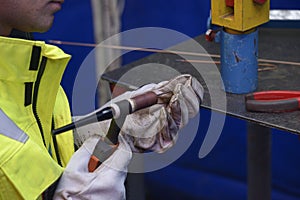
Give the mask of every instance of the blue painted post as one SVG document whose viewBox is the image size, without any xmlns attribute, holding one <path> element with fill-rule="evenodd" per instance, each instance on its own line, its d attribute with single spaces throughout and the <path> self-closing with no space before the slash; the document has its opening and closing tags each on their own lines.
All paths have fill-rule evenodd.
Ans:
<svg viewBox="0 0 300 200">
<path fill-rule="evenodd" d="M 247 34 L 232 34 L 227 32 L 223 30 L 221 32 L 221 75 L 224 83 L 225 91 L 227 92 L 239 94 L 248 93 L 253 91 L 257 89 L 258 75 L 258 30 L 256 29 L 255 31 Z"/>
</svg>

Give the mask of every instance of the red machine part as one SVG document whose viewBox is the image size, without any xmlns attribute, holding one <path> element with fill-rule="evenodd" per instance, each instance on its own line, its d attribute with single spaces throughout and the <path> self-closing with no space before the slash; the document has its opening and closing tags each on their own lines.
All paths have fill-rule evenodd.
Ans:
<svg viewBox="0 0 300 200">
<path fill-rule="evenodd" d="M 234 0 L 225 0 L 226 4 L 226 6 L 230 7 L 234 7 Z"/>
<path fill-rule="evenodd" d="M 215 31 L 211 30 L 213 29 L 208 29 L 206 32 L 205 36 L 206 40 L 210 42 L 214 41 L 215 35 L 216 35 Z"/>
</svg>

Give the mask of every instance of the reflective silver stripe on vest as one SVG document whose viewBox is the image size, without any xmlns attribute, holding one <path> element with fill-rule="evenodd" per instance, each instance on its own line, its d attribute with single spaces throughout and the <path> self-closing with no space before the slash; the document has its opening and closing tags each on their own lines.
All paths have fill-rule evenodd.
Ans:
<svg viewBox="0 0 300 200">
<path fill-rule="evenodd" d="M 0 108 L 0 134 L 8 137 L 17 141 L 24 143 L 28 140 L 29 136 L 16 125 Z"/>
</svg>

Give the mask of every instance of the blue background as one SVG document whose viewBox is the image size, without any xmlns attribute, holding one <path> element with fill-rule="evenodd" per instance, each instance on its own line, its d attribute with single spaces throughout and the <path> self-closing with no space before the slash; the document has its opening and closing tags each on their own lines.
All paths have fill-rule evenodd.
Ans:
<svg viewBox="0 0 300 200">
<path fill-rule="evenodd" d="M 202 109 L 200 127 L 196 138 L 191 146 L 185 154 L 173 164 L 159 171 L 147 173 L 145 177 L 147 195 L 152 199 L 247 199 L 247 168 L 246 157 L 247 153 L 246 146 L 246 123 L 237 119 L 227 117 L 225 126 L 219 141 L 211 153 L 203 159 L 198 159 L 198 153 L 209 122 L 210 111 Z M 201 1 L 191 0 L 181 1 L 177 0 L 169 1 L 161 1 L 131 0 L 126 2 L 122 20 L 122 31 L 140 27 L 147 27 L 151 26 L 169 28 L 180 32 L 192 37 L 203 34 L 206 30 L 210 6 L 209 0 Z M 298 136 L 272 129 L 272 199 L 300 199 L 300 161 L 299 157 L 300 143 Z M 48 40 L 53 39 L 90 43 L 94 43 L 91 8 L 90 1 L 73 0 L 65 2 L 63 10 L 57 14 L 53 28 L 49 32 L 42 34 L 35 34 L 36 39 Z M 92 49 L 87 47 L 80 47 L 61 45 L 62 49 L 73 56 L 64 76 L 62 83 L 71 101 L 73 83 L 78 69 L 83 60 Z M 283 8 L 296 9 L 300 7 L 300 2 L 293 0 L 279 1 L 271 0 L 271 8 Z M 148 54 L 139 53 L 124 56 L 123 60 L 124 64 L 131 62 Z"/>
</svg>

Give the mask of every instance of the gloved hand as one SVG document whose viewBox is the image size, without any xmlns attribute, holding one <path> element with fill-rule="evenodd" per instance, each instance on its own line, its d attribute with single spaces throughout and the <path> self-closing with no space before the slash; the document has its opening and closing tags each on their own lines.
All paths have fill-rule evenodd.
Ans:
<svg viewBox="0 0 300 200">
<path fill-rule="evenodd" d="M 127 165 L 129 164 L 132 154 L 129 146 L 123 139 L 122 134 L 119 137 L 119 145 L 116 151 L 103 163 L 92 173 L 88 173 L 88 163 L 95 146 L 99 140 L 99 136 L 92 136 L 88 138 L 72 157 L 67 166 L 61 178 L 60 179 L 53 198 L 56 200 L 66 199 L 71 200 L 106 200 L 111 199 L 116 200 L 125 199 L 125 190 L 124 183 L 127 172 Z"/>
<path fill-rule="evenodd" d="M 142 87 L 135 91 L 127 92 L 115 98 L 100 108 L 101 109 L 110 105 L 111 103 L 120 101 L 126 99 L 151 91 L 155 92 L 159 97 L 158 104 L 152 106 L 138 111 L 130 115 L 128 115 L 122 128 L 121 133 L 134 152 L 141 152 L 145 150 L 150 150 L 158 152 L 162 152 L 171 147 L 176 142 L 178 130 L 187 124 L 189 119 L 193 117 L 198 113 L 201 102 L 202 102 L 204 90 L 200 83 L 190 75 L 184 74 L 186 75 L 180 75 L 169 81 L 165 81 L 157 84 L 149 84 Z M 92 135 L 100 135 L 107 132 L 110 124 L 110 120 L 92 124 L 82 127 L 76 129 L 75 139 L 77 137 L 77 145 L 80 145 L 84 140 Z"/>
</svg>

